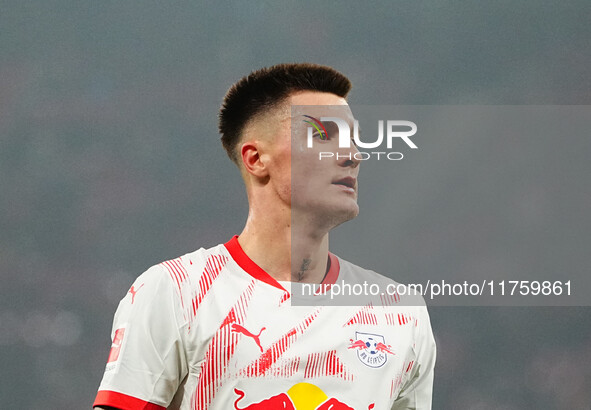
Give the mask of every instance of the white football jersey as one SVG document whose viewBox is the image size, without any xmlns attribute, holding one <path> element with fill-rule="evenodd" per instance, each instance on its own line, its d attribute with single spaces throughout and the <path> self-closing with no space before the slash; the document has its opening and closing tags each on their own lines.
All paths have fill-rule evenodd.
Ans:
<svg viewBox="0 0 591 410">
<path fill-rule="evenodd" d="M 235 237 L 227 243 L 208 249 L 202 249 L 152 267 L 138 278 L 120 303 L 115 316 L 112 334 L 112 345 L 105 371 L 94 405 L 128 409 L 297 409 L 357 409 L 430 409 L 435 358 L 435 346 L 426 306 L 405 306 L 400 296 L 386 298 L 380 305 L 370 303 L 360 306 L 292 306 L 289 283 L 279 283 L 247 257 Z M 329 254 L 330 268 L 323 283 L 328 284 L 347 279 L 358 282 L 361 277 L 371 282 L 380 276 Z"/>
</svg>

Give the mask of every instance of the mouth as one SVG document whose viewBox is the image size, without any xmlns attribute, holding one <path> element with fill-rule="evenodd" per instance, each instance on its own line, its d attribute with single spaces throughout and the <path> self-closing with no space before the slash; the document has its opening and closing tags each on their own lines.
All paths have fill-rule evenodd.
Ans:
<svg viewBox="0 0 591 410">
<path fill-rule="evenodd" d="M 356 190 L 357 182 L 356 178 L 352 177 L 346 177 L 332 182 L 333 185 L 339 185 L 354 191 Z"/>
</svg>

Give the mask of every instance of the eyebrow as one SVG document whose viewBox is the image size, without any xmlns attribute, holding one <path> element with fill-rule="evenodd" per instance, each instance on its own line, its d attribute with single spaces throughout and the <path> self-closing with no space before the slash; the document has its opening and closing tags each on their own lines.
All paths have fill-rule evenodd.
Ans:
<svg viewBox="0 0 591 410">
<path fill-rule="evenodd" d="M 303 116 L 308 118 L 312 120 L 313 121 L 309 121 L 305 120 L 303 121 L 313 126 L 321 135 L 323 130 L 324 132 L 325 137 L 328 137 L 328 133 L 322 122 L 316 118 L 308 115 L 303 115 Z"/>
</svg>

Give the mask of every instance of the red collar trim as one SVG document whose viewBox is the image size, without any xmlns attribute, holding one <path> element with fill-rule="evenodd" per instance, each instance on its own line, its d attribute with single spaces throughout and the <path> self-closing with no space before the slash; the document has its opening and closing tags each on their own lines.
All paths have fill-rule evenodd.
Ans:
<svg viewBox="0 0 591 410">
<path fill-rule="evenodd" d="M 338 258 L 333 254 L 329 252 L 329 261 L 330 265 L 329 270 L 325 276 L 322 282 L 323 285 L 331 285 L 335 283 L 339 275 L 340 269 L 340 264 Z"/>
<path fill-rule="evenodd" d="M 243 250 L 238 241 L 238 235 L 236 235 L 225 244 L 224 244 L 234 261 L 246 272 L 255 278 L 279 289 L 285 290 L 276 280 L 253 261 L 248 256 Z M 338 277 L 340 269 L 339 259 L 336 256 L 329 252 L 329 259 L 330 267 L 322 282 L 323 285 L 331 285 L 335 283 Z"/>
</svg>

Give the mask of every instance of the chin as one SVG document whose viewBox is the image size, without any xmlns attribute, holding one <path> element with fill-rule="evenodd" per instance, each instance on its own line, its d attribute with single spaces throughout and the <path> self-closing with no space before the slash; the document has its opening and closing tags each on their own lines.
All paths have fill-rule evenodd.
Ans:
<svg viewBox="0 0 591 410">
<path fill-rule="evenodd" d="M 355 207 L 351 209 L 347 212 L 345 220 L 342 222 L 345 222 L 353 219 L 358 216 L 359 212 L 359 208 L 360 207 L 356 206 Z"/>
<path fill-rule="evenodd" d="M 327 224 L 329 229 L 331 229 L 346 222 L 351 220 L 358 216 L 359 212 L 359 208 L 356 203 L 349 206 L 341 206 L 337 209 L 333 209 L 329 211 L 321 218 L 323 223 Z"/>
<path fill-rule="evenodd" d="M 351 199 L 352 200 L 344 201 L 341 203 L 339 209 L 334 213 L 341 213 L 349 215 L 349 219 L 351 219 L 355 217 L 359 214 L 359 206 L 356 199 L 355 200 Z"/>
<path fill-rule="evenodd" d="M 298 223 L 313 224 L 324 230 L 329 230 L 339 225 L 355 218 L 359 213 L 359 207 L 356 201 L 351 200 L 349 201 L 342 201 L 337 204 L 317 203 L 313 206 L 309 203 L 304 209 L 300 208 L 298 212 L 297 207 L 292 208 L 292 223 Z"/>
</svg>

